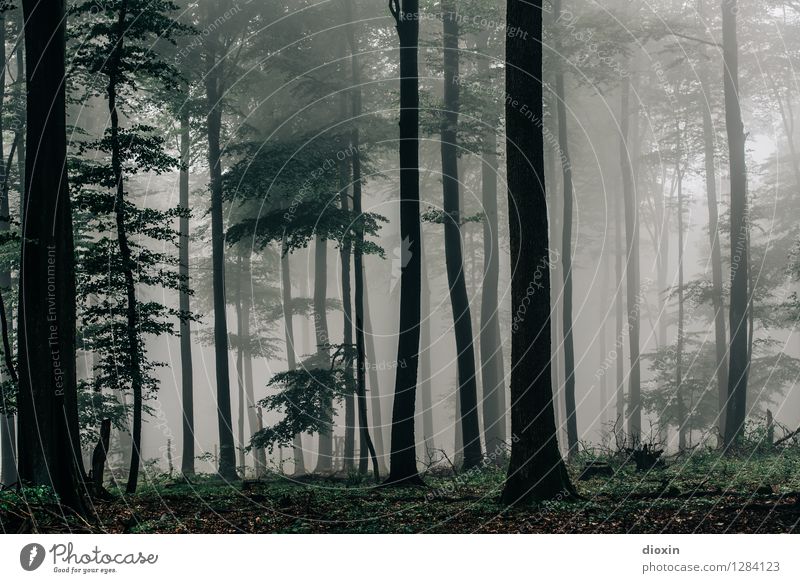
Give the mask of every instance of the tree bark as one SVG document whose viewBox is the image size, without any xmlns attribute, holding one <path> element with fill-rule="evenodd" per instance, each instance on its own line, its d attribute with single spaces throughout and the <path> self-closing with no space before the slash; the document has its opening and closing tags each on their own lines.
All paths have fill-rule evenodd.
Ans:
<svg viewBox="0 0 800 583">
<path fill-rule="evenodd" d="M 516 319 L 512 325 L 511 415 L 513 443 L 507 478 L 502 495 L 503 503 L 511 505 L 540 500 L 561 499 L 576 495 L 559 450 L 553 408 L 551 377 L 550 277 L 547 204 L 545 194 L 542 89 L 542 1 L 507 0 L 507 25 L 510 30 L 525 30 L 527 35 L 506 36 L 506 139 L 509 210 L 509 227 L 512 273 L 512 314 Z"/>
<path fill-rule="evenodd" d="M 296 353 L 294 335 L 291 284 L 289 250 L 284 237 L 281 247 L 281 286 L 285 341 L 286 346 L 288 371 L 296 370 Z M 294 476 L 306 475 L 306 471 L 301 437 L 299 433 L 294 439 L 293 450 Z"/>
<path fill-rule="evenodd" d="M 573 194 L 572 167 L 569 152 L 564 79 L 564 75 L 560 66 L 556 66 L 556 106 L 558 122 L 558 135 L 562 175 L 563 197 L 563 219 L 561 256 L 563 281 L 563 309 L 562 313 L 563 325 L 564 372 L 565 378 L 564 390 L 567 428 L 568 454 L 571 459 L 578 451 L 578 438 L 575 391 L 575 364 L 573 330 L 573 311 L 572 248 Z M 553 18 L 557 23 L 561 17 L 561 0 L 553 0 Z M 557 55 L 561 54 L 559 36 L 556 32 L 554 47 Z"/>
<path fill-rule="evenodd" d="M 498 165 L 497 156 L 497 135 L 494 127 L 490 127 L 482 135 L 483 149 L 481 163 L 481 183 L 484 218 L 483 223 L 483 272 L 480 320 L 480 339 L 481 379 L 483 390 L 483 411 L 484 433 L 487 455 L 506 445 L 506 408 L 503 353 L 498 312 L 499 259 L 500 255 L 497 186 Z M 481 60 L 481 70 L 486 77 L 490 74 L 488 57 Z M 482 35 L 479 51 L 486 53 L 486 35 Z M 501 463 L 501 456 L 493 456 L 494 463 Z"/>
<path fill-rule="evenodd" d="M 400 43 L 400 119 L 399 123 L 400 143 L 399 149 L 400 165 L 400 222 L 402 257 L 400 313 L 395 388 L 392 418 L 390 474 L 386 481 L 392 484 L 421 483 L 417 469 L 414 424 L 420 337 L 421 254 L 419 248 L 421 233 L 420 218 L 419 165 L 419 97 L 418 74 L 419 0 L 391 0 L 390 8 L 395 19 Z"/>
<path fill-rule="evenodd" d="M 724 309 L 721 253 L 714 146 L 714 127 L 709 107 L 701 106 L 703 111 L 703 122 L 705 177 L 709 218 L 708 228 L 710 241 L 712 272 L 712 306 L 714 313 L 716 373 L 718 391 L 719 415 L 718 427 L 720 436 L 725 436 L 725 415 L 728 386 L 728 371 L 726 329 Z M 703 94 L 708 102 L 711 90 L 704 75 L 701 80 Z"/>
<path fill-rule="evenodd" d="M 627 308 L 630 362 L 627 429 L 628 435 L 634 446 L 639 443 L 641 436 L 641 400 L 640 363 L 640 314 L 639 223 L 638 205 L 631 163 L 632 153 L 629 148 L 629 132 L 632 110 L 629 105 L 630 93 L 630 80 L 626 77 L 622 84 L 620 122 L 621 132 L 619 146 L 623 189 L 626 243 L 626 282 Z"/>
<path fill-rule="evenodd" d="M 365 357 L 368 370 L 369 402 L 371 409 L 374 443 L 378 459 L 380 475 L 387 475 L 387 452 L 384 443 L 380 388 L 378 370 L 378 363 L 372 327 L 368 293 L 369 287 L 365 280 L 363 291 L 364 328 L 365 344 Z"/>
<path fill-rule="evenodd" d="M 2 455 L 0 462 L 0 484 L 8 486 L 17 483 L 16 438 L 16 430 L 14 413 L 0 415 L 0 448 Z M 4 129 L 3 118 L 5 111 L 5 84 L 6 80 L 5 67 L 0 70 L 0 184 L 3 188 L 0 192 L 0 233 L 7 233 L 10 229 L 10 209 L 8 193 L 8 171 L 10 164 L 3 166 L 4 154 L 3 133 Z M 6 26 L 5 13 L 0 13 L 0 63 L 6 63 Z M 11 285 L 11 274 L 5 269 L 0 275 L 0 295 L 10 289 Z M 4 337 L 4 344 L 8 344 L 9 332 L 8 325 L 4 325 L 2 332 Z M 8 374 L 11 379 L 15 376 L 14 371 L 9 368 L 3 379 Z M 7 362 L 13 362 L 11 354 L 5 354 Z M 9 164 L 13 155 L 14 145 L 9 156 Z M 16 145 L 18 137 L 16 131 L 14 143 Z M 0 296 L 0 304 L 4 305 L 2 296 Z"/>
<path fill-rule="evenodd" d="M 318 355 L 327 354 L 329 341 L 326 307 L 327 297 L 327 241 L 317 236 L 315 242 L 314 269 L 314 295 L 313 299 L 314 315 L 314 329 Z M 318 458 L 315 473 L 325 473 L 333 471 L 333 442 L 332 429 L 319 432 L 318 441 Z"/>
<path fill-rule="evenodd" d="M 194 422 L 192 350 L 191 343 L 191 325 L 189 319 L 181 319 L 180 324 L 180 340 L 182 395 L 182 447 L 181 470 L 182 474 L 190 477 L 195 474 L 195 445 Z M 188 108 L 180 111 L 180 144 L 181 166 L 179 180 L 179 206 L 186 211 L 189 211 L 189 189 L 190 129 Z M 189 276 L 189 216 L 182 216 L 179 220 L 179 274 L 186 288 L 179 291 L 179 310 L 185 314 L 190 313 Z"/>
<path fill-rule="evenodd" d="M 351 265 L 352 245 L 347 237 L 341 246 L 340 251 L 342 286 L 343 325 L 343 342 L 349 352 L 353 344 L 353 323 L 351 281 Z M 355 465 L 355 428 L 356 424 L 355 395 L 349 392 L 344 398 L 345 408 L 344 472 L 347 473 L 353 470 Z M 344 212 L 349 212 L 350 208 L 349 202 L 348 185 L 349 174 L 346 162 L 340 161 L 338 165 L 339 175 L 339 193 L 341 208 Z M 349 379 L 354 380 L 352 358 L 347 357 L 345 361 L 345 368 Z"/>
<path fill-rule="evenodd" d="M 747 385 L 749 368 L 748 299 L 749 274 L 747 207 L 747 177 L 745 155 L 745 137 L 739 99 L 737 25 L 736 16 L 738 9 L 736 0 L 722 0 L 724 82 L 726 126 L 729 150 L 731 202 L 730 206 L 731 228 L 731 283 L 729 317 L 730 335 L 727 413 L 725 426 L 725 446 L 730 447 L 741 438 L 747 413 Z"/>
<path fill-rule="evenodd" d="M 230 381 L 225 291 L 225 261 L 224 256 L 225 236 L 223 224 L 222 191 L 222 166 L 220 140 L 222 116 L 221 103 L 223 92 L 222 74 L 218 42 L 216 38 L 209 38 L 207 42 L 207 68 L 205 82 L 207 109 L 208 156 L 211 190 L 212 264 L 212 277 L 214 316 L 214 335 L 217 411 L 219 439 L 219 454 L 218 473 L 223 480 L 230 481 L 236 480 L 236 464 L 231 409 Z"/>
<path fill-rule="evenodd" d="M 441 127 L 441 148 L 444 224 L 444 240 L 446 267 L 454 324 L 458 377 L 460 412 L 463 446 L 463 469 L 468 470 L 481 464 L 482 458 L 478 412 L 475 360 L 471 316 L 465 278 L 465 269 L 462 250 L 461 219 L 457 140 L 459 107 L 459 35 L 458 16 L 453 0 L 443 0 L 442 7 L 444 50 L 444 108 Z"/>
<path fill-rule="evenodd" d="M 25 184 L 25 210 L 22 214 L 22 235 L 19 294 L 19 393 L 18 398 L 19 440 L 18 463 L 19 477 L 25 484 L 51 486 L 64 504 L 80 512 L 85 511 L 77 405 L 75 310 L 75 272 L 71 209 L 66 170 L 65 59 L 65 6 L 62 0 L 45 5 L 35 0 L 24 0 L 27 95 L 27 120 Z"/>
</svg>

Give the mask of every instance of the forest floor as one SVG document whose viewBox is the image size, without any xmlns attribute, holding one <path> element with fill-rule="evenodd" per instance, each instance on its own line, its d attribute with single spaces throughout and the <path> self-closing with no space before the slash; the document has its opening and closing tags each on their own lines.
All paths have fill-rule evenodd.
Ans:
<svg viewBox="0 0 800 583">
<path fill-rule="evenodd" d="M 193 483 L 168 478 L 143 486 L 135 496 L 116 494 L 110 499 L 92 501 L 95 517 L 87 521 L 71 516 L 64 519 L 60 509 L 41 491 L 25 490 L 25 501 L 15 491 L 0 492 L 0 527 L 6 532 L 208 533 L 759 533 L 800 533 L 800 450 L 787 449 L 778 454 L 730 458 L 711 453 L 696 453 L 672 460 L 667 467 L 640 472 L 630 465 L 618 466 L 613 476 L 579 480 L 580 469 L 571 468 L 581 499 L 576 501 L 556 501 L 509 510 L 498 501 L 505 474 L 495 467 L 456 474 L 425 476 L 426 488 L 377 487 L 359 476 L 329 477 L 306 476 L 296 479 L 275 474 L 263 480 L 226 484 L 211 477 L 196 477 Z"/>
</svg>

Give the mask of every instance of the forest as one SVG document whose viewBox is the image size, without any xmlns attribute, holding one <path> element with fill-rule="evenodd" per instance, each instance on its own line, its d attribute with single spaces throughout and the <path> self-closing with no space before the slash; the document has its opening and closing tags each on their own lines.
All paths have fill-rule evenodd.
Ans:
<svg viewBox="0 0 800 583">
<path fill-rule="evenodd" d="M 0 5 L 0 524 L 3 533 L 784 533 L 800 532 L 800 295 L 800 146 L 794 111 L 800 116 L 800 2 L 793 0 L 29 0 L 3 0 Z"/>
</svg>

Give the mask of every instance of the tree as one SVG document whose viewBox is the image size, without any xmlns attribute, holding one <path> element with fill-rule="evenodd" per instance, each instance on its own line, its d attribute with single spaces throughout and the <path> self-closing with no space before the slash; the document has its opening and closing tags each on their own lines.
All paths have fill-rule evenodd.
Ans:
<svg viewBox="0 0 800 583">
<path fill-rule="evenodd" d="M 482 280 L 480 334 L 481 381 L 483 390 L 483 414 L 485 443 L 487 453 L 505 445 L 506 437 L 505 377 L 498 302 L 498 288 L 500 260 L 497 179 L 498 170 L 497 151 L 497 118 L 493 107 L 482 138 L 483 146 L 481 165 L 481 186 L 484 217 L 483 224 L 483 276 Z M 487 77 L 490 73 L 489 59 L 484 57 L 481 61 L 481 73 Z M 486 35 L 482 35 L 478 50 L 486 52 Z"/>
<path fill-rule="evenodd" d="M 471 316 L 466 286 L 462 244 L 458 160 L 459 74 L 459 15 L 452 0 L 443 0 L 442 5 L 443 37 L 444 41 L 444 103 L 440 130 L 442 171 L 444 239 L 446 268 L 454 323 L 463 450 L 463 468 L 467 470 L 480 465 L 482 461 L 478 412 L 476 375 Z"/>
<path fill-rule="evenodd" d="M 121 0 L 105 4 L 100 11 L 92 1 L 74 7 L 76 35 L 87 31 L 92 42 L 79 43 L 74 59 L 89 95 L 102 94 L 106 99 L 110 123 L 102 138 L 81 143 L 75 163 L 75 181 L 80 187 L 78 201 L 85 218 L 83 230 L 92 241 L 82 248 L 80 288 L 84 298 L 101 296 L 104 300 L 85 307 L 82 318 L 90 329 L 94 350 L 101 353 L 95 390 L 129 388 L 132 395 L 132 453 L 126 491 L 132 493 L 136 491 L 140 466 L 143 411 L 146 393 L 157 390 L 157 381 L 149 374 L 155 365 L 146 357 L 142 334 L 172 334 L 171 315 L 184 319 L 189 315 L 153 302 L 141 302 L 137 297 L 137 286 L 157 284 L 180 291 L 184 286 L 179 273 L 169 274 L 165 266 L 177 263 L 169 255 L 144 249 L 133 237 L 142 236 L 164 241 L 174 241 L 178 236 L 168 224 L 183 212 L 179 209 L 165 212 L 138 208 L 128 200 L 130 176 L 142 172 L 161 173 L 174 168 L 178 162 L 164 152 L 164 139 L 154 127 L 141 124 L 126 128 L 121 125 L 121 114 L 129 113 L 131 94 L 138 83 L 155 82 L 168 89 L 177 87 L 177 71 L 150 53 L 147 42 L 159 38 L 168 41 L 186 28 L 175 25 L 168 15 L 177 7 L 169 1 Z M 94 152 L 110 159 L 107 163 L 92 161 L 87 152 Z M 97 87 L 100 79 L 106 83 L 102 90 Z M 113 266 L 113 272 L 108 274 L 108 264 Z"/>
<path fill-rule="evenodd" d="M 725 112 L 730 168 L 730 220 L 731 284 L 729 314 L 730 337 L 727 411 L 725 425 L 725 446 L 729 448 L 742 436 L 747 410 L 747 388 L 749 367 L 748 298 L 749 274 L 747 200 L 747 174 L 745 156 L 745 136 L 739 98 L 737 21 L 737 0 L 722 0 L 722 16 Z"/>
<path fill-rule="evenodd" d="M 42 3 L 35 0 L 24 0 L 27 103 L 25 190 L 20 271 L 19 320 L 18 468 L 20 480 L 25 484 L 51 486 L 62 503 L 80 512 L 85 510 L 82 482 L 84 473 L 80 451 L 77 402 L 75 311 L 75 265 L 73 243 L 71 205 L 67 179 L 65 92 L 65 11 L 63 2 Z"/>
<path fill-rule="evenodd" d="M 561 65 L 557 63 L 555 77 L 556 83 L 555 94 L 558 123 L 558 142 L 560 151 L 563 191 L 563 221 L 561 254 L 563 282 L 563 326 L 564 376 L 565 380 L 564 391 L 567 421 L 568 452 L 570 457 L 577 453 L 578 439 L 575 393 L 575 375 L 572 303 L 573 276 L 572 271 L 572 223 L 573 193 L 572 170 L 569 152 L 564 75 Z M 560 21 L 562 12 L 562 0 L 555 0 L 553 4 L 553 18 L 556 23 Z M 560 34 L 556 34 L 554 48 L 556 55 L 561 55 Z"/>
<path fill-rule="evenodd" d="M 207 129 L 211 203 L 213 289 L 214 295 L 214 337 L 217 409 L 219 438 L 219 476 L 229 482 L 236 479 L 236 469 L 235 450 L 232 425 L 228 352 L 228 334 L 226 314 L 225 287 L 224 234 L 223 225 L 222 154 L 220 138 L 222 126 L 222 115 L 223 99 L 226 88 L 226 47 L 222 42 L 217 27 L 211 26 L 211 33 L 205 37 L 205 85 L 207 108 Z M 214 17 L 209 13 L 208 21 Z"/>
<path fill-rule="evenodd" d="M 184 313 L 190 313 L 189 274 L 189 249 L 190 245 L 189 226 L 189 200 L 190 120 L 188 108 L 182 108 L 179 113 L 180 133 L 180 154 L 181 162 L 179 182 L 179 205 L 184 211 L 179 221 L 179 262 L 180 276 L 185 281 L 187 288 L 180 291 L 179 298 L 179 310 Z M 182 399 L 182 445 L 181 472 L 186 476 L 193 476 L 195 472 L 194 463 L 195 453 L 194 404 L 191 335 L 190 319 L 181 319 L 180 328 L 180 340 Z"/>
<path fill-rule="evenodd" d="M 512 309 L 515 320 L 512 324 L 511 422 L 512 440 L 511 457 L 502 496 L 503 503 L 510 505 L 576 495 L 558 447 L 553 404 L 550 359 L 550 264 L 544 176 L 544 155 L 542 81 L 542 1 L 507 0 L 507 25 L 510 30 L 528 31 L 527 35 L 509 35 L 506 39 L 506 141 L 509 211 L 509 229 L 512 272 Z"/>
<path fill-rule="evenodd" d="M 395 388 L 392 418 L 391 445 L 389 484 L 418 484 L 422 481 L 417 472 L 414 421 L 420 338 L 421 255 L 419 249 L 421 234 L 419 179 L 419 89 L 418 76 L 419 0 L 390 0 L 389 7 L 395 20 L 400 44 L 400 147 L 400 234 L 405 256 L 402 261 L 400 311 Z"/>
<path fill-rule="evenodd" d="M 641 409 L 640 394 L 641 390 L 640 325 L 640 298 L 639 241 L 639 211 L 631 162 L 632 152 L 629 145 L 630 131 L 630 121 L 635 108 L 630 108 L 631 80 L 626 76 L 622 82 L 620 118 L 620 132 L 619 149 L 623 191 L 626 252 L 626 287 L 630 366 L 627 419 L 627 431 L 633 443 L 638 443 L 641 435 Z"/>
</svg>

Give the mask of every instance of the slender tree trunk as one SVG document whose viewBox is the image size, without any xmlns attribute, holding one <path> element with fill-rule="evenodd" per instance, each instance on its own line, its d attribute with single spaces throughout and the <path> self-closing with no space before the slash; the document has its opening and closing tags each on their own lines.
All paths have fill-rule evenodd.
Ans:
<svg viewBox="0 0 800 583">
<path fill-rule="evenodd" d="M 340 251 L 342 286 L 343 325 L 343 342 L 349 352 L 353 344 L 353 321 L 351 283 L 351 265 L 352 245 L 346 238 L 341 247 Z M 348 473 L 354 469 L 355 459 L 355 427 L 356 423 L 355 400 L 355 394 L 349 393 L 344 397 L 345 409 L 344 471 Z M 348 188 L 349 175 L 346 162 L 339 162 L 339 192 L 341 208 L 346 214 L 350 210 Z M 353 380 L 353 368 L 352 358 L 348 357 L 344 359 L 348 378 Z"/>
<path fill-rule="evenodd" d="M 382 416 L 377 357 L 371 321 L 371 315 L 368 297 L 368 291 L 369 287 L 365 280 L 363 291 L 364 328 L 365 344 L 365 357 L 368 370 L 370 403 L 372 414 L 374 444 L 378 458 L 380 475 L 388 475 L 388 470 L 386 465 L 387 457 L 387 452 L 384 445 Z"/>
<path fill-rule="evenodd" d="M 119 113 L 117 107 L 117 91 L 120 78 L 120 65 L 124 49 L 124 38 L 127 13 L 127 0 L 122 0 L 118 15 L 115 45 L 110 56 L 109 79 L 107 89 L 108 107 L 110 118 L 111 163 L 115 182 L 114 212 L 121 263 L 125 283 L 126 305 L 126 331 L 129 355 L 129 371 L 133 398 L 132 453 L 126 492 L 130 494 L 136 491 L 140 466 L 143 397 L 142 346 L 138 330 L 139 322 L 134 274 L 135 265 L 128 239 L 125 212 L 125 182 L 123 169 L 122 150 L 119 134 Z"/>
<path fill-rule="evenodd" d="M 219 456 L 218 471 L 221 478 L 227 481 L 236 481 L 236 469 L 235 450 L 232 425 L 228 344 L 228 330 L 226 317 L 224 239 L 222 196 L 222 165 L 220 141 L 222 114 L 222 97 L 224 90 L 222 80 L 221 63 L 216 60 L 224 57 L 219 52 L 218 40 L 214 38 L 207 41 L 207 69 L 205 83 L 207 105 L 208 155 L 211 189 L 212 265 L 213 278 L 214 334 L 217 410 L 219 438 Z"/>
<path fill-rule="evenodd" d="M 314 327 L 318 355 L 328 354 L 329 339 L 326 308 L 327 296 L 327 241 L 317 236 L 315 243 L 314 268 L 314 295 L 313 299 L 314 313 Z M 333 438 L 332 429 L 319 432 L 318 441 L 318 458 L 315 473 L 325 473 L 333 471 Z"/>
<path fill-rule="evenodd" d="M 368 458 L 372 459 L 374 480 L 380 481 L 380 470 L 376 451 L 369 433 L 366 388 L 366 371 L 365 334 L 365 288 L 363 262 L 364 233 L 358 222 L 354 257 L 355 281 L 355 310 L 357 371 L 356 392 L 360 434 L 360 451 L 359 472 L 365 474 L 368 470 Z M 360 217 L 362 212 L 361 164 L 359 150 L 360 144 L 359 131 L 357 125 L 353 130 L 351 138 L 353 178 L 353 209 L 355 217 Z M 357 119 L 361 112 L 360 96 L 354 101 L 353 118 Z M 358 48 L 352 38 L 354 59 Z M 354 71 L 359 69 L 357 59 L 353 64 Z M 357 76 L 354 85 L 358 87 Z"/>
<path fill-rule="evenodd" d="M 419 386 L 422 411 L 422 423 L 423 445 L 425 450 L 424 457 L 426 463 L 430 463 L 435 446 L 433 418 L 433 410 L 431 352 L 431 330 L 430 291 L 427 262 L 425 254 L 425 243 L 424 232 L 421 232 L 420 245 L 420 253 L 422 254 L 421 269 L 421 311 L 419 365 Z"/>
<path fill-rule="evenodd" d="M 236 277 L 236 289 L 235 308 L 237 329 L 236 362 L 237 394 L 237 423 L 239 463 L 239 474 L 244 480 L 246 468 L 244 433 L 245 400 L 244 381 L 243 375 L 244 353 L 242 332 L 243 328 L 242 295 L 242 288 L 243 253 L 241 247 L 238 250 Z"/>
<path fill-rule="evenodd" d="M 16 436 L 15 419 L 13 413 L 0 415 L 0 448 L 2 455 L 0 462 L 0 484 L 10 486 L 18 481 L 16 463 Z M 13 154 L 14 146 L 10 155 L 8 165 L 3 165 L 4 155 L 3 133 L 4 129 L 3 118 L 5 111 L 5 66 L 0 71 L 0 184 L 2 188 L 0 195 L 0 233 L 7 233 L 10 229 L 10 209 L 8 193 L 8 171 Z M 0 13 L 0 63 L 6 63 L 6 22 L 4 13 Z M 0 275 L 0 294 L 10 290 L 11 284 L 11 274 L 5 269 Z M 8 325 L 4 324 L 2 332 L 4 337 L 4 345 L 10 345 L 8 340 L 10 331 Z M 6 373 L 1 376 L 5 379 L 7 373 L 12 380 L 15 372 L 9 368 Z M 5 356 L 8 362 L 12 362 L 12 355 L 8 352 Z M 0 302 L 5 313 L 3 296 L 0 295 Z M 19 135 L 15 132 L 15 145 Z M 3 394 L 3 408 L 5 408 L 5 399 Z"/>
<path fill-rule="evenodd" d="M 195 454 L 194 415 L 193 398 L 193 372 L 190 322 L 188 318 L 180 320 L 180 342 L 182 389 L 182 436 L 183 440 L 181 466 L 182 475 L 192 477 L 195 472 Z M 189 207 L 189 196 L 190 122 L 188 109 L 180 112 L 180 137 L 181 165 L 179 181 L 179 206 L 188 213 Z M 179 291 L 179 310 L 187 316 L 190 311 L 189 278 L 189 216 L 182 216 L 179 220 L 179 275 L 185 288 Z"/>
<path fill-rule="evenodd" d="M 614 198 L 614 228 L 615 232 L 614 251 L 615 275 L 615 340 L 614 347 L 616 376 L 615 405 L 616 409 L 615 426 L 618 438 L 624 435 L 624 414 L 625 402 L 624 379 L 624 340 L 623 336 L 624 320 L 623 265 L 622 261 L 623 255 L 622 232 L 623 228 L 622 215 L 622 202 L 618 194 Z"/>
<path fill-rule="evenodd" d="M 627 431 L 633 444 L 638 444 L 641 438 L 640 361 L 640 309 L 639 232 L 639 220 L 638 205 L 631 164 L 631 157 L 635 154 L 629 150 L 629 132 L 632 109 L 629 105 L 630 93 L 630 80 L 626 78 L 623 82 L 621 101 L 621 118 L 620 122 L 621 132 L 619 147 L 624 200 L 626 244 L 626 277 L 628 330 L 631 368 L 629 378 L 629 383 Z"/>
<path fill-rule="evenodd" d="M 18 410 L 19 426 L 18 476 L 24 484 L 52 486 L 62 503 L 80 512 L 85 511 L 77 405 L 75 309 L 75 275 L 71 209 L 66 170 L 65 61 L 65 7 L 62 1 L 45 5 L 35 0 L 24 0 L 26 72 L 27 76 L 27 125 L 26 148 L 30 148 L 25 170 L 25 206 L 23 214 L 18 314 L 19 378 Z"/>
<path fill-rule="evenodd" d="M 678 146 L 678 161 L 676 165 L 678 198 L 677 203 L 678 243 L 678 314 L 676 352 L 676 396 L 678 408 L 678 420 L 679 450 L 683 451 L 686 447 L 687 429 L 687 413 L 683 383 L 684 320 L 684 260 L 683 237 L 684 230 L 683 213 L 683 175 L 680 165 L 681 148 L 680 143 L 680 128 L 677 126 Z"/>
<path fill-rule="evenodd" d="M 443 0 L 442 7 L 444 47 L 444 106 L 441 129 L 441 146 L 444 222 L 446 266 L 454 324 L 458 377 L 460 414 L 463 444 L 463 469 L 468 470 L 481 464 L 482 460 L 478 414 L 476 375 L 471 316 L 465 278 L 465 268 L 462 251 L 461 218 L 459 185 L 457 140 L 459 105 L 459 50 L 458 46 L 459 34 L 458 17 L 453 0 Z"/>
<path fill-rule="evenodd" d="M 246 286 L 241 299 L 242 304 L 241 311 L 241 328 L 239 332 L 240 340 L 243 346 L 243 378 L 248 424 L 251 439 L 253 434 L 263 429 L 260 409 L 256 404 L 254 390 L 252 361 L 253 357 L 251 346 L 252 344 L 250 328 L 250 319 L 253 301 L 250 289 Z M 266 471 L 266 456 L 264 448 L 256 448 L 253 453 L 256 478 L 262 478 Z M 245 283 L 250 281 L 251 273 L 251 256 L 249 250 L 245 250 L 242 261 L 242 276 Z"/>
<path fill-rule="evenodd" d="M 747 207 L 747 180 L 745 154 L 745 137 L 740 107 L 738 79 L 737 0 L 722 0 L 725 113 L 729 152 L 731 199 L 730 207 L 731 225 L 731 275 L 730 312 L 729 384 L 725 428 L 725 446 L 729 447 L 739 440 L 743 430 L 747 412 L 747 385 L 749 368 L 748 349 L 748 291 L 749 275 Z"/>
<path fill-rule="evenodd" d="M 509 227 L 512 273 L 512 317 L 516 318 L 512 325 L 511 415 L 513 443 L 507 478 L 502 495 L 503 503 L 510 505 L 533 501 L 570 497 L 575 494 L 559 450 L 554 416 L 551 380 L 550 279 L 547 205 L 544 184 L 544 153 L 542 91 L 542 1 L 507 0 L 507 25 L 510 30 L 525 30 L 527 35 L 506 36 L 506 141 L 509 206 Z"/>
<path fill-rule="evenodd" d="M 563 277 L 563 339 L 565 383 L 564 387 L 568 445 L 568 454 L 571 458 L 577 453 L 578 441 L 575 390 L 575 375 L 572 303 L 572 227 L 573 189 L 571 161 L 569 152 L 564 79 L 563 71 L 557 65 L 556 70 L 556 104 L 558 123 L 558 134 L 562 175 L 563 197 L 563 221 L 561 254 Z M 561 16 L 561 0 L 553 0 L 553 18 L 557 23 Z M 560 43 L 556 34 L 556 53 L 561 54 Z"/>
<path fill-rule="evenodd" d="M 717 188 L 714 147 L 714 127 L 709 106 L 702 106 L 705 168 L 705 179 L 709 220 L 708 224 L 711 254 L 712 274 L 712 306 L 714 314 L 716 373 L 718 392 L 719 419 L 718 423 L 720 439 L 725 435 L 725 416 L 728 387 L 728 370 L 726 329 L 724 309 L 720 233 L 718 214 Z M 710 92 L 706 76 L 702 76 L 702 91 L 709 102 Z"/>
<path fill-rule="evenodd" d="M 599 334 L 600 365 L 598 369 L 602 374 L 600 378 L 600 413 L 599 417 L 601 434 L 608 421 L 608 413 L 610 402 L 608 391 L 608 382 L 607 359 L 609 359 L 607 345 L 607 326 L 608 314 L 607 309 L 609 297 L 610 265 L 609 256 L 607 253 L 603 253 L 600 259 L 602 272 L 601 293 L 600 305 L 602 310 Z"/>
<path fill-rule="evenodd" d="M 493 127 L 482 135 L 483 146 L 481 169 L 482 202 L 484 215 L 483 228 L 483 272 L 480 321 L 481 380 L 483 389 L 483 411 L 484 433 L 487 455 L 506 445 L 506 412 L 503 352 L 500 330 L 498 297 L 499 261 L 500 256 L 497 187 L 498 164 L 497 159 L 497 135 Z M 489 58 L 482 58 L 481 69 L 485 76 L 489 76 Z M 486 35 L 482 35 L 480 51 L 486 52 Z M 500 464 L 502 457 L 489 455 L 493 462 Z"/>
<path fill-rule="evenodd" d="M 400 119 L 399 123 L 400 143 L 400 222 L 402 258 L 400 313 L 395 389 L 392 419 L 390 473 L 387 483 L 421 483 L 417 470 L 414 422 L 420 337 L 421 254 L 419 249 L 421 233 L 420 222 L 419 162 L 419 97 L 418 74 L 419 0 L 392 0 L 390 8 L 395 19 L 400 43 Z"/>
<path fill-rule="evenodd" d="M 284 321 L 284 328 L 288 370 L 292 371 L 296 369 L 296 351 L 294 339 L 294 333 L 292 303 L 289 250 L 284 237 L 281 247 L 281 280 L 282 302 Z M 303 476 L 306 472 L 301 437 L 299 433 L 294 439 L 293 448 L 294 476 Z"/>
</svg>

